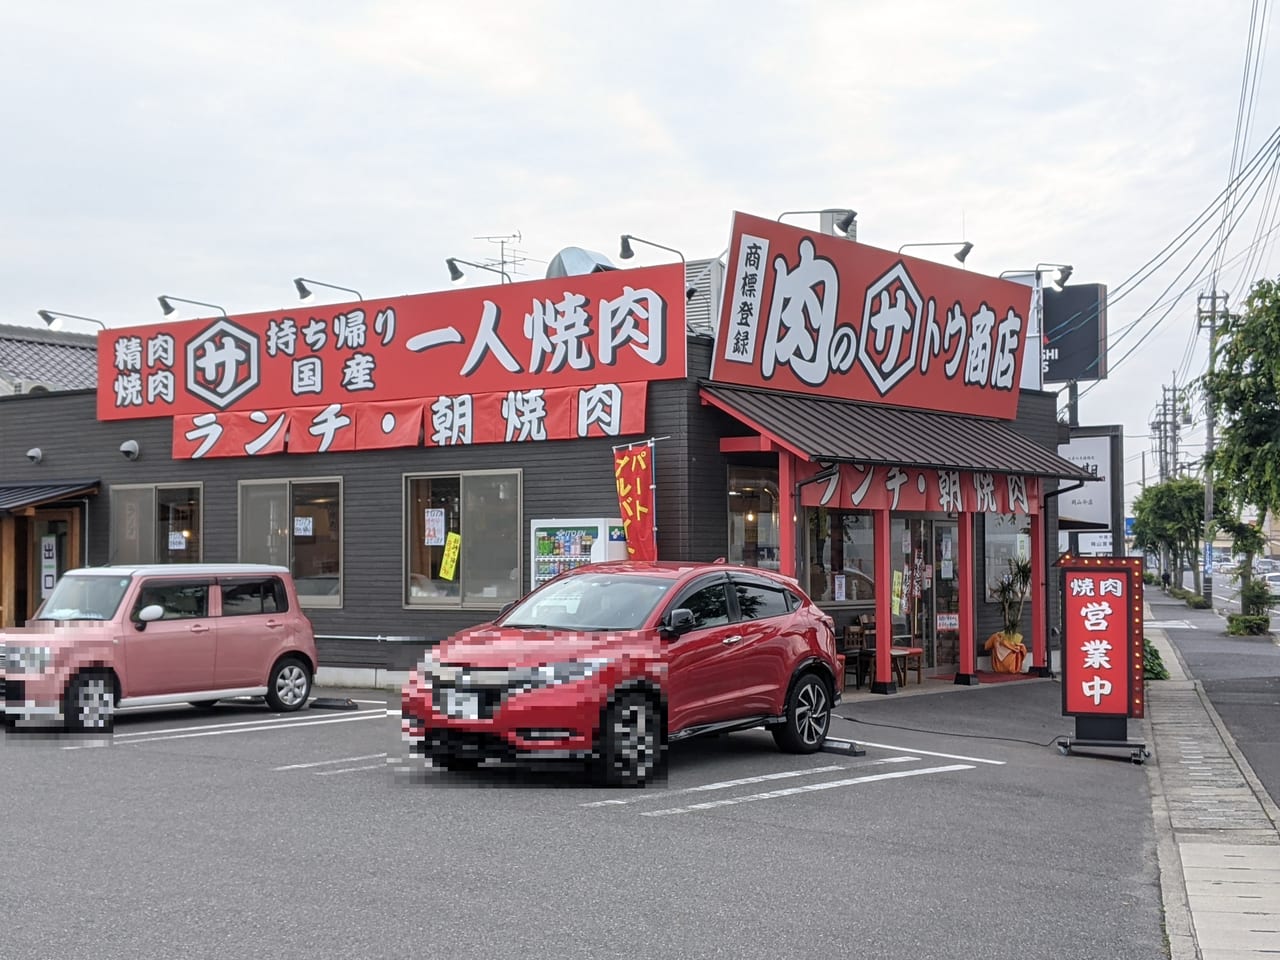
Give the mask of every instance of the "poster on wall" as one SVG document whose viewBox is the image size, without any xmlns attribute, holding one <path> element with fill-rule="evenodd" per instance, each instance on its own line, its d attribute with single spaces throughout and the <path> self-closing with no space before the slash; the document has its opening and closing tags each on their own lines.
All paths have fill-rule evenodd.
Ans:
<svg viewBox="0 0 1280 960">
<path fill-rule="evenodd" d="M 426 508 L 424 526 L 424 546 L 441 546 L 445 544 L 446 530 L 445 510 L 441 508 Z"/>
<path fill-rule="evenodd" d="M 1111 529 L 1111 438 L 1107 436 L 1075 436 L 1067 443 L 1058 445 L 1058 455 L 1086 470 L 1098 478 L 1098 482 L 1087 482 L 1078 489 L 1068 491 L 1059 497 L 1059 529 L 1101 531 Z"/>
</svg>

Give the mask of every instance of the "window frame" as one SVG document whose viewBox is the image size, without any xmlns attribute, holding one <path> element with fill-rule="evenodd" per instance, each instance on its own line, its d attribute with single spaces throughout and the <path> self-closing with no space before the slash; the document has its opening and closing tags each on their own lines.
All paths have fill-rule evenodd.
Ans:
<svg viewBox="0 0 1280 960">
<path fill-rule="evenodd" d="M 114 493 L 118 490 L 146 490 L 150 492 L 149 521 L 146 525 L 157 539 L 152 543 L 153 555 L 151 561 L 144 560 L 139 563 L 162 565 L 177 563 L 204 563 L 205 531 L 205 485 L 203 480 L 154 483 L 110 483 L 108 490 L 108 508 L 111 519 L 108 525 L 108 555 L 112 563 L 118 562 L 114 510 Z M 158 491 L 166 489 L 196 489 L 198 493 L 197 515 L 200 533 L 198 554 L 195 558 L 188 557 L 178 561 L 160 560 L 158 521 Z M 167 546 L 164 555 L 168 555 Z"/>
<path fill-rule="evenodd" d="M 457 479 L 459 490 L 459 533 L 465 544 L 466 533 L 465 486 L 467 477 L 492 476 L 513 476 L 516 483 L 516 557 L 518 602 L 531 591 L 523 591 L 527 543 L 525 535 L 524 486 L 524 468 L 516 467 L 402 472 L 400 479 L 401 501 L 401 579 L 400 588 L 401 608 L 405 610 L 500 610 L 512 601 L 498 596 L 488 603 L 481 599 L 468 601 L 460 581 L 458 598 L 432 597 L 412 601 L 409 586 L 411 571 L 410 554 L 412 522 L 410 515 L 410 483 L 416 480 Z"/>
<path fill-rule="evenodd" d="M 219 617 L 228 617 L 235 618 L 247 616 L 258 616 L 282 614 L 289 612 L 288 593 L 280 576 L 275 574 L 268 574 L 259 576 L 252 575 L 225 577 L 219 577 L 217 583 L 219 602 Z M 283 607 L 273 611 L 260 610 L 250 613 L 228 613 L 225 601 L 225 590 L 245 584 L 272 585 L 272 594 L 277 594 L 283 602 Z M 265 604 L 260 594 L 260 605 Z"/>
<path fill-rule="evenodd" d="M 137 615 L 148 605 L 142 602 L 148 588 L 165 586 L 174 588 L 203 587 L 205 591 L 204 606 L 204 613 L 197 616 L 189 617 L 181 616 L 160 618 L 156 623 L 168 623 L 195 620 L 206 620 L 213 619 L 212 606 L 214 579 L 200 576 L 179 576 L 149 575 L 140 578 L 129 615 L 130 622 L 140 622 Z"/>
<path fill-rule="evenodd" d="M 733 598 L 733 604 L 736 614 L 736 622 L 744 623 L 769 620 L 787 615 L 795 611 L 791 599 L 794 595 L 788 587 L 783 584 L 758 577 L 735 573 L 730 576 Z M 738 602 L 737 589 L 738 585 L 772 591 L 780 594 L 783 607 L 782 611 L 761 617 L 750 617 L 745 615 Z"/>
<path fill-rule="evenodd" d="M 345 601 L 345 547 L 347 536 L 345 510 L 345 483 L 342 475 L 308 476 L 293 476 L 237 480 L 236 494 L 237 562 L 249 562 L 244 560 L 244 526 L 242 512 L 242 492 L 246 487 L 273 485 L 286 487 L 289 520 L 288 533 L 288 557 L 285 566 L 295 583 L 299 608 L 342 609 Z M 336 596 L 308 595 L 297 590 L 298 579 L 295 573 L 295 538 L 292 525 L 294 505 L 294 484 L 317 484 L 332 483 L 337 485 L 338 536 L 338 591 Z"/>
</svg>

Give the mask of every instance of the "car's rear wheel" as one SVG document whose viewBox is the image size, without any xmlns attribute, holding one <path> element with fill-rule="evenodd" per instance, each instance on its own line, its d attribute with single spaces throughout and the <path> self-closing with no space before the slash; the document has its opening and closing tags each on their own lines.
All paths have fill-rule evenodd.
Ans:
<svg viewBox="0 0 1280 960">
<path fill-rule="evenodd" d="M 69 685 L 66 694 L 65 715 L 68 728 L 74 732 L 88 732 L 107 733 L 112 730 L 116 700 L 114 682 L 111 676 L 104 673 L 83 673 L 77 675 Z"/>
<path fill-rule="evenodd" d="M 646 782 L 658 767 L 661 751 L 661 719 L 655 705 L 641 692 L 631 692 L 620 696 L 607 710 L 601 734 L 600 758 L 597 762 L 596 774 L 598 781 L 611 786 L 638 786 Z"/>
<path fill-rule="evenodd" d="M 308 667 L 297 657 L 285 657 L 274 666 L 268 681 L 266 700 L 271 709 L 278 712 L 291 712 L 299 709 L 306 704 L 310 692 L 312 679 Z"/>
<path fill-rule="evenodd" d="M 820 749 L 828 733 L 831 716 L 831 699 L 826 684 L 815 674 L 806 674 L 797 681 L 788 699 L 785 723 L 772 729 L 775 742 L 782 751 L 790 753 L 813 753 Z"/>
</svg>

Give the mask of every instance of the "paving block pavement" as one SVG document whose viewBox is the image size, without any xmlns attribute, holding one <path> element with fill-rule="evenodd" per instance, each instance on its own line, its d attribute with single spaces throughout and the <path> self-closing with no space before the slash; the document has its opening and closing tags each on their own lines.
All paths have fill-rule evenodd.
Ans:
<svg viewBox="0 0 1280 960">
<path fill-rule="evenodd" d="M 1197 681 L 1188 676 L 1175 650 L 1162 630 L 1149 627 L 1145 632 L 1169 669 L 1170 680 L 1147 683 L 1145 731 L 1154 762 L 1148 764 L 1168 937 L 1173 960 L 1274 960 L 1280 956 L 1280 811 L 1256 777 Z"/>
</svg>

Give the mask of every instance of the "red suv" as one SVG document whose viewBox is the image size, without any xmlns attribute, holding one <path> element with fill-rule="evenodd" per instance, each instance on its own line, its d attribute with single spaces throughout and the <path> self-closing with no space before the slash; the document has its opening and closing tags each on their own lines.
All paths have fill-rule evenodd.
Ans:
<svg viewBox="0 0 1280 960">
<path fill-rule="evenodd" d="M 526 761 L 540 758 L 587 761 L 604 784 L 635 785 L 645 782 L 658 768 L 668 743 L 696 735 L 767 726 L 781 750 L 798 753 L 816 752 L 826 739 L 832 707 L 839 702 L 844 658 L 837 653 L 832 620 L 814 606 L 795 581 L 765 571 L 721 563 L 615 562 L 595 564 L 560 575 L 505 610 L 494 622 L 463 631 L 436 646 L 410 676 L 402 694 L 402 730 L 410 749 L 449 769 L 470 769 L 487 759 Z"/>
</svg>

